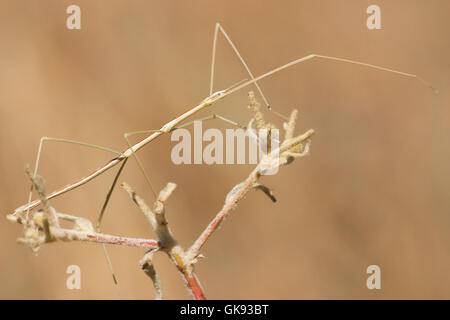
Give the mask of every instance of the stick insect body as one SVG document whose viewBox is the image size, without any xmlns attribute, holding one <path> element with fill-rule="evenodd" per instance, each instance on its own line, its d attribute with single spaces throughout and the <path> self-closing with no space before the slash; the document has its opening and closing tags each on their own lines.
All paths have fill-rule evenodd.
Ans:
<svg viewBox="0 0 450 320">
<path fill-rule="evenodd" d="M 47 196 L 48 200 L 54 198 L 81 186 L 87 183 L 103 173 L 121 163 L 123 164 L 118 171 L 104 203 L 97 224 L 98 231 L 100 227 L 100 222 L 118 178 L 129 157 L 134 156 L 148 183 L 154 194 L 156 194 L 146 173 L 136 153 L 146 145 L 157 138 L 178 128 L 188 125 L 190 123 L 180 124 L 185 120 L 189 118 L 201 110 L 206 108 L 221 100 L 229 95 L 250 85 L 254 84 L 262 97 L 268 109 L 282 117 L 279 113 L 273 110 L 261 90 L 257 82 L 278 72 L 303 62 L 316 58 L 358 65 L 417 79 L 434 90 L 426 81 L 416 75 L 353 60 L 316 54 L 311 54 L 290 62 L 256 77 L 255 78 L 234 44 L 221 25 L 217 23 L 215 28 L 211 68 L 210 91 L 210 95 L 197 105 L 179 116 L 163 125 L 159 130 L 150 130 L 128 133 L 124 135 L 129 147 L 124 152 L 119 152 L 103 147 L 65 139 L 52 138 L 42 137 L 40 143 L 34 171 L 34 176 L 36 176 L 42 147 L 44 141 L 54 141 L 75 143 L 115 153 L 117 156 L 98 168 L 88 175 L 53 192 Z M 227 89 L 213 92 L 213 82 L 216 51 L 216 46 L 219 30 L 231 46 L 245 68 L 251 79 L 239 83 Z M 26 211 L 28 216 L 29 211 L 35 208 L 41 204 L 41 200 L 31 201 L 31 191 L 28 203 L 16 209 L 12 215 L 20 214 Z M 130 144 L 128 137 L 135 134 L 145 134 L 152 133 L 139 142 L 133 145 Z M 212 115 L 206 119 L 220 119 L 230 123 L 234 122 L 217 115 Z"/>
<path fill-rule="evenodd" d="M 154 133 L 122 152 L 118 157 L 114 158 L 88 175 L 75 182 L 55 191 L 48 195 L 49 200 L 85 184 L 99 175 L 115 166 L 122 161 L 130 157 L 150 142 L 163 134 L 171 132 L 180 123 L 194 114 L 231 94 L 271 75 L 299 63 L 315 58 L 319 58 L 344 62 L 361 65 L 376 69 L 399 74 L 405 76 L 416 78 L 428 86 L 436 92 L 434 88 L 421 78 L 415 75 L 361 62 L 335 57 L 312 54 L 291 62 L 238 85 L 225 90 L 218 91 L 205 98 L 202 102 L 185 113 L 163 125 L 159 130 L 154 130 Z M 40 204 L 40 200 L 36 200 L 28 204 L 17 208 L 14 212 L 30 210 L 36 207 Z"/>
<path fill-rule="evenodd" d="M 90 174 L 73 183 L 67 185 L 55 191 L 48 195 L 49 200 L 83 185 L 131 156 L 142 148 L 147 144 L 162 135 L 171 131 L 181 122 L 192 115 L 205 108 L 210 106 L 215 102 L 223 98 L 227 95 L 227 90 L 222 90 L 214 93 L 203 100 L 200 104 L 171 121 L 162 126 L 161 129 L 157 130 L 152 134 L 124 151 L 118 156 L 112 159 L 102 166 L 95 170 Z M 16 209 L 15 212 L 22 212 L 33 209 L 38 206 L 41 202 L 39 199 Z M 49 138 L 43 137 L 45 139 Z"/>
</svg>

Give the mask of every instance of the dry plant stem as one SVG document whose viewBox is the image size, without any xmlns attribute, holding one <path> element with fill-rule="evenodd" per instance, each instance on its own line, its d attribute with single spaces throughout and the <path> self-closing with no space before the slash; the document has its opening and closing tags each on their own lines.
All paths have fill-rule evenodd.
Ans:
<svg viewBox="0 0 450 320">
<path fill-rule="evenodd" d="M 32 187 L 38 192 L 42 205 L 43 213 L 44 213 L 42 222 L 44 230 L 46 237 L 46 241 L 51 241 L 52 237 L 50 231 L 50 226 L 59 226 L 59 222 L 54 211 L 49 209 L 48 199 L 45 194 L 45 182 L 43 178 L 33 173 L 28 165 L 25 166 L 25 171 L 29 178 L 32 182 Z M 24 227 L 28 227 L 28 220 L 27 222 Z"/>
<path fill-rule="evenodd" d="M 298 114 L 298 110 L 294 109 L 291 113 L 290 117 L 289 118 L 289 122 L 286 124 L 285 135 L 284 141 L 286 142 L 293 138 L 294 134 L 295 122 L 296 124 Z"/>
<path fill-rule="evenodd" d="M 158 130 L 148 130 L 153 132 L 144 139 L 120 153 L 110 149 L 65 139 L 42 138 L 37 157 L 34 174 L 30 170 L 26 171 L 32 181 L 32 187 L 39 193 L 40 199 L 31 202 L 31 193 L 27 204 L 23 205 L 6 217 L 25 226 L 25 237 L 18 240 L 36 251 L 43 244 L 58 240 L 65 241 L 76 240 L 133 246 L 149 249 L 140 263 L 142 269 L 153 281 L 157 299 L 162 298 L 160 281 L 152 263 L 153 253 L 159 250 L 166 252 L 182 275 L 191 294 L 197 299 L 205 299 L 202 287 L 193 270 L 201 248 L 212 234 L 249 191 L 254 188 L 263 191 L 272 201 L 276 200 L 271 190 L 257 182 L 267 169 L 276 168 L 290 163 L 296 158 L 309 154 L 310 138 L 314 132 L 310 130 L 302 135 L 294 137 L 294 130 L 298 111 L 293 111 L 289 120 L 285 125 L 285 139 L 277 150 L 271 150 L 271 131 L 275 126 L 265 123 L 257 101 L 252 93 L 250 93 L 250 104 L 254 112 L 257 129 L 268 129 L 267 148 L 269 152 L 245 180 L 234 187 L 228 194 L 221 210 L 201 234 L 187 252 L 178 244 L 169 228 L 164 212 L 164 203 L 175 188 L 175 184 L 170 183 L 161 191 L 152 211 L 134 192 L 128 185 L 124 184 L 125 188 L 147 218 L 158 237 L 158 240 L 130 238 L 110 235 L 94 232 L 92 224 L 89 220 L 56 212 L 49 204 L 48 200 L 81 186 L 120 163 L 123 163 L 109 191 L 101 212 L 100 221 L 118 177 L 128 158 L 134 156 L 150 185 L 150 181 L 135 153 L 158 137 L 175 129 L 184 121 L 199 111 L 243 88 L 254 84 L 257 88 L 269 109 L 271 109 L 259 86 L 258 81 L 297 64 L 314 59 L 328 60 L 358 65 L 417 79 L 437 92 L 432 86 L 418 76 L 374 65 L 352 60 L 315 54 L 308 55 L 290 62 L 256 77 L 252 73 L 228 35 L 221 26 L 217 23 L 214 38 L 210 88 L 210 95 L 197 105 L 165 124 Z M 116 153 L 117 156 L 86 176 L 45 196 L 43 178 L 36 176 L 42 144 L 44 140 L 62 141 L 80 144 Z M 252 79 L 237 84 L 227 89 L 212 93 L 214 70 L 216 43 L 219 30 L 223 34 L 243 64 Z M 75 223 L 72 229 L 60 228 L 59 219 L 69 220 Z M 29 218 L 30 211 L 42 203 L 42 210 L 35 212 Z"/>
<path fill-rule="evenodd" d="M 27 165 L 25 170 L 33 184 L 33 188 L 37 191 L 43 205 L 43 209 L 33 214 L 30 220 L 29 215 L 22 212 L 19 214 L 7 216 L 8 220 L 25 225 L 25 238 L 18 238 L 18 242 L 29 245 L 36 252 L 42 244 L 57 241 L 81 241 L 94 242 L 106 244 L 116 244 L 151 249 L 158 249 L 159 245 L 158 241 L 150 239 L 143 239 L 118 236 L 93 232 L 92 223 L 87 219 L 56 212 L 54 208 L 49 205 L 48 200 L 45 194 L 45 184 L 44 180 L 41 176 L 33 174 Z M 72 229 L 61 228 L 59 222 L 60 219 L 71 221 L 75 224 Z M 38 234 L 43 229 L 45 236 L 43 237 Z"/>
<path fill-rule="evenodd" d="M 59 229 L 51 228 L 52 235 L 60 235 L 57 239 L 68 241 L 74 240 L 95 242 L 109 244 L 114 244 L 135 247 L 150 249 L 158 249 L 159 245 L 158 241 L 152 239 L 148 239 L 125 237 L 99 233 L 86 232 L 80 231 L 63 229 Z"/>
<path fill-rule="evenodd" d="M 140 262 L 141 269 L 150 277 L 153 282 L 156 299 L 162 299 L 162 289 L 160 280 L 152 262 L 153 254 L 157 251 L 162 251 L 166 253 L 174 264 L 184 280 L 187 288 L 195 299 L 206 299 L 205 295 L 199 280 L 194 272 L 194 265 L 200 256 L 199 251 L 212 234 L 251 189 L 255 188 L 263 191 L 272 201 L 276 201 L 271 189 L 257 182 L 268 169 L 276 168 L 292 162 L 293 158 L 304 156 L 308 152 L 310 139 L 315 131 L 309 130 L 303 134 L 293 137 L 294 130 L 296 123 L 296 110 L 291 113 L 290 121 L 285 125 L 285 138 L 280 147 L 263 156 L 260 162 L 245 180 L 237 185 L 227 194 L 225 203 L 220 211 L 194 243 L 187 252 L 179 245 L 170 229 L 165 214 L 165 203 L 177 186 L 170 182 L 159 194 L 152 209 L 134 191 L 128 184 L 124 183 L 122 185 L 147 219 L 157 236 L 158 240 L 123 237 L 94 232 L 93 224 L 87 219 L 58 212 L 50 206 L 45 191 L 43 178 L 32 173 L 28 168 L 27 173 L 39 195 L 43 208 L 29 215 L 26 209 L 7 216 L 9 220 L 26 225 L 24 237 L 17 240 L 22 243 L 37 251 L 43 244 L 56 241 L 85 241 L 139 247 L 149 249 Z M 249 97 L 256 115 L 259 114 L 258 104 L 251 91 Z M 60 228 L 59 220 L 66 220 L 74 223 L 72 229 Z M 264 128 L 269 126 L 260 114 L 257 121 L 259 127 Z"/>
<path fill-rule="evenodd" d="M 164 251 L 175 265 L 182 276 L 189 291 L 195 299 L 202 300 L 206 299 L 202 288 L 200 282 L 193 271 L 193 267 L 191 263 L 186 263 L 185 253 L 182 247 L 178 244 L 171 231 L 165 216 L 165 212 L 164 203 L 175 189 L 176 185 L 169 182 L 165 188 L 160 193 L 154 204 L 153 210 L 150 209 L 142 198 L 136 194 L 132 188 L 127 183 L 122 183 L 122 187 L 126 190 L 132 199 L 137 205 L 141 211 L 146 217 L 158 237 L 160 246 L 159 250 Z M 152 278 L 155 288 L 158 286 L 157 295 L 158 298 L 158 291 L 161 291 L 159 284 L 155 283 L 155 277 L 152 276 L 153 271 L 143 268 L 144 272 Z"/>
<path fill-rule="evenodd" d="M 68 229 L 52 226 L 51 225 L 49 229 L 53 240 L 70 241 L 81 241 L 111 244 L 123 245 L 127 246 L 143 248 L 148 249 L 159 249 L 159 244 L 157 240 L 126 237 L 93 232 L 89 232 L 71 229 Z M 20 217 L 16 217 L 12 215 L 8 215 L 8 220 L 21 224 L 25 222 L 25 219 Z M 57 213 L 58 217 L 59 216 L 64 214 Z M 24 242 L 22 238 L 18 242 Z M 51 206 L 50 209 L 54 209 Z"/>
<path fill-rule="evenodd" d="M 51 233 L 57 240 L 68 241 L 87 241 L 108 244 L 114 244 L 135 247 L 150 249 L 156 249 L 160 247 L 158 241 L 151 239 L 144 239 L 138 238 L 124 237 L 100 233 L 90 232 L 86 232 L 74 230 L 51 227 L 50 229 Z"/>
<path fill-rule="evenodd" d="M 212 234 L 220 225 L 223 221 L 251 189 L 258 185 L 257 182 L 261 175 L 261 168 L 274 160 L 278 161 L 281 159 L 273 159 L 277 156 L 283 157 L 283 153 L 287 152 L 291 149 L 308 140 L 315 132 L 311 129 L 305 133 L 289 141 L 278 150 L 274 150 L 271 154 L 265 156 L 257 166 L 250 174 L 245 181 L 235 186 L 230 192 L 227 197 L 224 205 L 221 210 L 205 229 L 191 247 L 186 256 L 186 261 L 193 261 L 198 255 L 201 248 Z M 279 164 L 285 164 L 282 160 Z M 294 121 L 292 125 L 296 125 Z"/>
<path fill-rule="evenodd" d="M 175 239 L 168 225 L 165 215 L 164 203 L 176 187 L 174 183 L 168 183 L 166 187 L 161 191 L 151 211 L 142 198 L 138 196 L 128 184 L 125 183 L 121 184 L 146 217 L 158 237 L 160 246 L 160 250 L 166 252 L 184 278 L 186 286 L 195 299 L 205 299 L 205 295 L 198 279 L 193 270 L 201 248 L 213 233 L 230 213 L 252 188 L 257 188 L 262 190 L 274 201 L 276 201 L 270 189 L 258 183 L 263 171 L 275 167 L 290 163 L 287 157 L 297 157 L 302 156 L 307 153 L 310 140 L 315 131 L 309 130 L 303 134 L 293 138 L 297 112 L 293 111 L 290 119 L 286 126 L 285 139 L 280 147 L 264 156 L 260 162 L 245 180 L 234 187 L 228 194 L 222 209 L 211 222 L 186 253 Z M 141 263 L 141 266 L 144 271 L 153 281 L 155 288 L 157 298 L 162 296 L 159 280 L 151 262 Z M 149 252 L 144 257 L 143 261 L 149 261 L 153 252 Z M 256 104 L 253 93 L 250 93 L 251 104 Z M 261 126 L 266 125 L 261 117 L 259 120 Z M 299 153 L 298 150 L 305 150 L 304 153 Z"/>
<path fill-rule="evenodd" d="M 150 250 L 150 251 L 146 253 L 139 263 L 141 268 L 151 279 L 154 285 L 155 293 L 155 300 L 161 300 L 162 298 L 162 289 L 159 277 L 156 271 L 152 262 L 154 250 Z"/>
</svg>

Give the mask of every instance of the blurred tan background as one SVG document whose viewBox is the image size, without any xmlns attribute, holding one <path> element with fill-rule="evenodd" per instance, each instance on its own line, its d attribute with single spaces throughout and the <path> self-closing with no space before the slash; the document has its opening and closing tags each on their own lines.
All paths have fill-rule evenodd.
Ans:
<svg viewBox="0 0 450 320">
<path fill-rule="evenodd" d="M 27 201 L 29 184 L 22 167 L 34 163 L 40 136 L 61 137 L 94 143 L 121 150 L 125 148 L 123 132 L 157 128 L 207 97 L 214 23 L 221 22 L 256 75 L 300 57 L 316 53 L 354 59 L 418 74 L 441 90 L 438 96 L 416 80 L 348 64 L 325 61 L 308 61 L 259 83 L 275 109 L 287 115 L 294 108 L 301 110 L 297 130 L 316 129 L 310 156 L 281 169 L 278 175 L 262 179 L 273 189 L 279 201 L 274 204 L 260 192 L 252 191 L 204 247 L 205 258 L 195 268 L 209 299 L 450 298 L 450 202 L 448 191 L 450 179 L 449 38 L 450 1 L 110 1 L 21 1 L 4 0 L 0 2 L 0 209 L 4 216 Z M 114 246 L 108 246 L 120 285 L 115 289 L 100 245 L 87 243 L 57 243 L 42 247 L 37 256 L 14 242 L 22 233 L 22 226 L 1 221 L 0 298 L 47 299 L 153 299 L 152 284 L 137 265 L 145 250 Z M 221 207 L 226 193 L 249 174 L 252 165 L 173 165 L 170 159 L 171 142 L 168 134 L 139 152 L 158 190 L 171 180 L 179 185 L 168 203 L 167 217 L 177 238 L 187 248 Z M 40 169 L 50 191 L 85 175 L 113 157 L 109 154 L 73 145 L 50 143 L 44 147 Z M 117 188 L 105 215 L 103 231 L 114 234 L 152 238 L 150 227 L 123 190 Z M 51 201 L 59 211 L 96 219 L 113 177 L 113 170 L 85 186 Z M 221 36 L 218 47 L 216 89 L 222 89 L 248 76 Z M 198 118 L 214 112 L 245 124 L 252 116 L 247 107 L 247 90 L 243 90 L 198 114 Z M 166 299 L 190 299 L 177 272 L 164 254 L 155 255 Z M 151 203 L 151 195 L 134 161 L 130 161 L 120 179 L 129 183 Z M 82 271 L 82 290 L 66 290 L 66 266 L 78 264 Z M 373 263 L 382 267 L 382 290 L 366 289 L 366 268 Z M 82 30 L 66 29 L 66 7 L 74 3 L 82 8 Z M 382 31 L 366 29 L 366 8 L 373 3 L 381 6 Z M 227 128 L 220 122 L 208 122 L 204 127 Z M 280 119 L 266 112 L 267 119 L 281 126 Z"/>
</svg>

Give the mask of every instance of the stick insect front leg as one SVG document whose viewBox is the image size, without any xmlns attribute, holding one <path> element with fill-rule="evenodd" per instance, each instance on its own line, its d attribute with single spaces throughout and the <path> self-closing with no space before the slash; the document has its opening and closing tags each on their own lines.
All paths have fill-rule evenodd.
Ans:
<svg viewBox="0 0 450 320">
<path fill-rule="evenodd" d="M 404 72 L 380 66 L 349 59 L 330 56 L 321 55 L 317 54 L 309 54 L 309 55 L 299 58 L 281 66 L 271 70 L 255 78 L 241 84 L 233 88 L 226 92 L 225 96 L 229 95 L 260 80 L 270 76 L 283 70 L 291 67 L 295 65 L 309 60 L 316 59 L 320 59 L 333 61 L 342 62 L 350 64 L 358 65 L 369 68 L 387 72 L 392 73 L 399 75 L 416 79 L 426 86 L 430 88 L 435 94 L 439 93 L 439 91 L 421 77 L 417 75 Z"/>
</svg>

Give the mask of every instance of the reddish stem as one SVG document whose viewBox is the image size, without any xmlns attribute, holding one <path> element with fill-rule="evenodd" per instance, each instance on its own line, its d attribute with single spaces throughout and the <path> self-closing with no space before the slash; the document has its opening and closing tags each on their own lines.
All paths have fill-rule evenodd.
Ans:
<svg viewBox="0 0 450 320">
<path fill-rule="evenodd" d="M 190 276 L 186 271 L 184 274 L 183 272 L 183 276 L 186 282 L 188 288 L 196 300 L 206 300 L 203 290 L 199 281 L 195 273 L 191 272 Z"/>
</svg>

